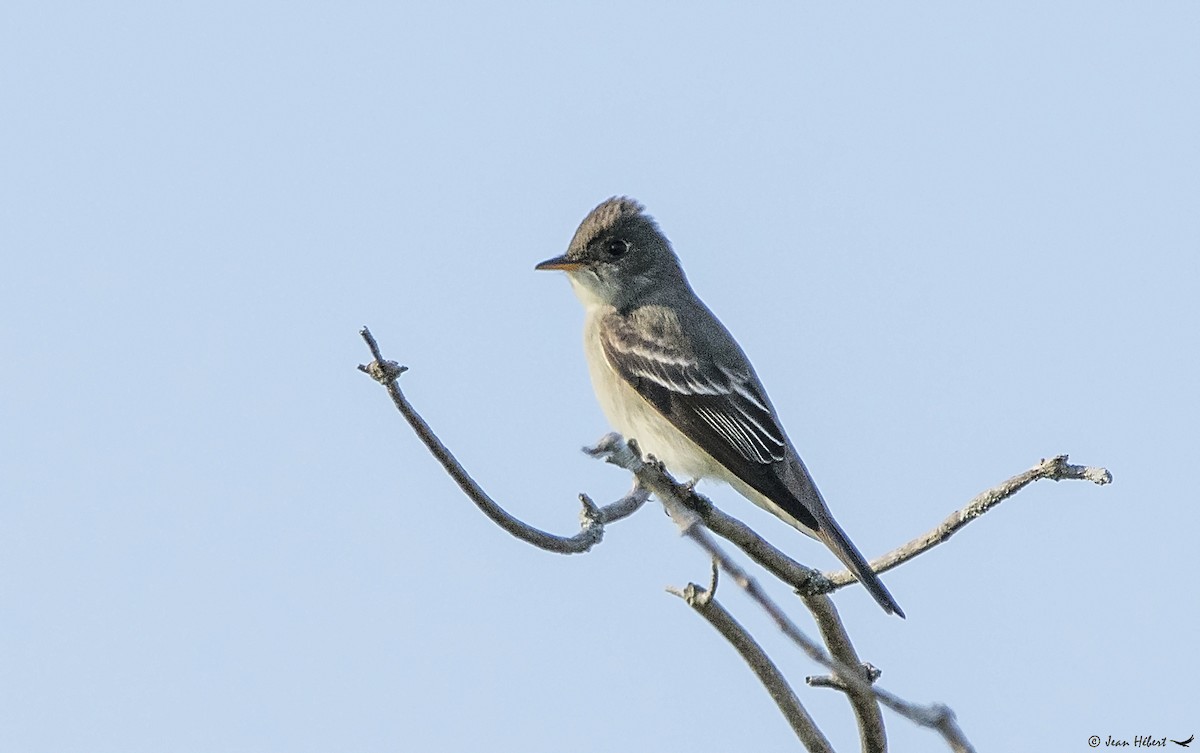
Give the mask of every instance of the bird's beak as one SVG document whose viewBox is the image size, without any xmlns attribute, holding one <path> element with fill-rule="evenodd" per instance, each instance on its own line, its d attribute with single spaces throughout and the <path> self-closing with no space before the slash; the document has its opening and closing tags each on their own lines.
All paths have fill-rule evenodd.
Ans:
<svg viewBox="0 0 1200 753">
<path fill-rule="evenodd" d="M 582 261 L 568 259 L 566 255 L 562 255 L 543 261 L 535 266 L 535 270 L 559 270 L 569 272 L 577 269 L 584 265 Z"/>
</svg>

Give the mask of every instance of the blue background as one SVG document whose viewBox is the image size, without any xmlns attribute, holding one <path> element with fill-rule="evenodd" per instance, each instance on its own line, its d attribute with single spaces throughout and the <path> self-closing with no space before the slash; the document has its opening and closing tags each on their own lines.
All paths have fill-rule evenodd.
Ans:
<svg viewBox="0 0 1200 753">
<path fill-rule="evenodd" d="M 1088 735 L 1186 737 L 1196 729 L 1197 325 L 1200 318 L 1200 11 L 1194 3 L 657 3 L 10 3 L 0 13 L 0 741 L 0 751 L 710 751 L 795 749 L 792 733 L 736 654 L 664 587 L 707 579 L 708 562 L 652 505 L 614 528 L 592 554 L 562 558 L 513 541 L 467 503 L 356 364 L 369 359 L 356 329 L 370 324 L 388 356 L 409 365 L 405 391 L 476 477 L 516 515 L 552 531 L 575 531 L 580 490 L 609 501 L 625 491 L 627 475 L 576 452 L 607 430 L 589 388 L 579 341 L 581 312 L 561 275 L 533 272 L 533 263 L 562 252 L 583 214 L 613 193 L 640 198 L 676 245 L 695 288 L 744 344 L 838 519 L 871 557 L 930 528 L 981 490 L 1056 453 L 1113 470 L 1114 485 L 1039 482 L 934 551 L 884 577 L 910 619 L 887 618 L 860 588 L 835 597 L 863 657 L 884 670 L 881 685 L 911 700 L 947 702 L 979 750 L 1085 750 Z M 837 692 L 803 688 L 804 675 L 819 673 L 730 587 L 721 596 L 772 653 L 839 750 L 857 748 L 853 719 Z M 832 569 L 832 555 L 720 486 L 702 489 L 802 561 Z M 888 713 L 895 750 L 938 750 L 934 735 Z M 786 588 L 766 585 L 811 628 Z"/>
</svg>

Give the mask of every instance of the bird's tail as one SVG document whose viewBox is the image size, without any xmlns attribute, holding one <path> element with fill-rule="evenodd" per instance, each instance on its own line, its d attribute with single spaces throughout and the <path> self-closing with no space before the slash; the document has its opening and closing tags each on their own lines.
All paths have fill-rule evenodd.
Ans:
<svg viewBox="0 0 1200 753">
<path fill-rule="evenodd" d="M 905 618 L 904 612 L 861 554 L 830 515 L 821 524 L 818 536 L 848 568 L 866 588 L 870 594 L 885 611 Z"/>
</svg>

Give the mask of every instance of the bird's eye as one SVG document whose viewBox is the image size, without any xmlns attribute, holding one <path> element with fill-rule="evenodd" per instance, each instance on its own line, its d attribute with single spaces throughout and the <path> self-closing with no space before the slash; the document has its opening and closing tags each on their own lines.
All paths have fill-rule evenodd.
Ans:
<svg viewBox="0 0 1200 753">
<path fill-rule="evenodd" d="M 624 240 L 615 238 L 606 242 L 604 249 L 607 256 L 614 259 L 622 256 L 630 249 L 630 244 Z"/>
</svg>

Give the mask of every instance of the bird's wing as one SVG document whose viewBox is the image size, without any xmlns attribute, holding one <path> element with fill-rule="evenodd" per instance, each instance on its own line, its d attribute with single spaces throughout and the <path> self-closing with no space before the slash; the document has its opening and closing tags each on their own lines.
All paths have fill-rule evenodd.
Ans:
<svg viewBox="0 0 1200 753">
<path fill-rule="evenodd" d="M 613 311 L 601 321 L 600 334 L 604 356 L 618 374 L 677 428 L 722 465 L 808 531 L 822 539 L 859 578 L 885 610 L 904 616 L 903 612 L 861 554 L 830 515 L 812 479 L 799 457 L 789 450 L 787 440 L 770 407 L 765 392 L 740 350 L 712 349 L 701 358 L 682 332 L 677 317 L 647 315 L 635 325 L 623 315 Z M 701 325 L 718 328 L 722 325 L 710 318 Z"/>
<path fill-rule="evenodd" d="M 773 415 L 762 387 L 748 366 L 699 357 L 673 332 L 650 326 L 634 326 L 618 313 L 608 315 L 600 328 L 603 351 L 610 365 L 644 398 L 703 449 L 750 484 L 763 467 L 785 460 L 787 447 L 784 433 Z"/>
</svg>

